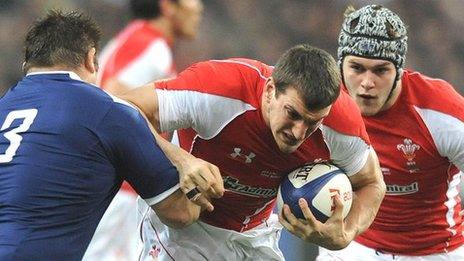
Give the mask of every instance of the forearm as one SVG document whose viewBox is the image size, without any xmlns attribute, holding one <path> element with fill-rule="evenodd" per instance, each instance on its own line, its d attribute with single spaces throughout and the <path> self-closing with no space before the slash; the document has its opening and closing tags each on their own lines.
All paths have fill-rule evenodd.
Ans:
<svg viewBox="0 0 464 261">
<path fill-rule="evenodd" d="M 159 147 L 160 147 L 171 162 L 172 162 L 174 166 L 178 167 L 182 165 L 184 163 L 190 158 L 192 158 L 192 155 L 178 146 L 175 145 L 165 139 L 158 133 L 152 127 L 152 131 L 155 137 Z"/>
<path fill-rule="evenodd" d="M 354 195 L 353 202 L 351 209 L 348 215 L 345 220 L 345 227 L 348 238 L 354 239 L 358 235 L 365 231 L 369 227 L 373 221 L 377 213 L 381 203 L 384 197 L 386 188 L 383 179 L 380 178 L 375 182 L 367 185 L 355 191 Z"/>
<path fill-rule="evenodd" d="M 163 201 L 156 205 L 152 207 L 155 211 L 162 222 L 168 226 L 175 228 L 180 228 L 185 227 L 189 225 L 198 220 L 201 211 L 201 207 L 188 200 L 184 193 L 179 190 L 173 193 L 173 194 Z"/>
</svg>

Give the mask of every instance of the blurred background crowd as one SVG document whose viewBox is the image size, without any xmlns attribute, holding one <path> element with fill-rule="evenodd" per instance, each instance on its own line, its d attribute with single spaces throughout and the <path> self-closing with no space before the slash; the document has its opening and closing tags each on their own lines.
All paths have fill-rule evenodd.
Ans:
<svg viewBox="0 0 464 261">
<path fill-rule="evenodd" d="M 180 71 L 192 63 L 200 60 L 233 57 L 249 57 L 273 64 L 284 50 L 296 44 L 305 42 L 324 49 L 336 56 L 337 39 L 343 12 L 349 3 L 357 7 L 374 2 L 382 4 L 398 12 L 409 26 L 409 47 L 406 67 L 413 68 L 430 76 L 444 79 L 450 82 L 459 92 L 464 93 L 464 33 L 464 17 L 461 13 L 464 8 L 464 1 L 458 0 L 435 1 L 431 0 L 384 0 L 376 1 L 354 0 L 350 1 L 338 0 L 203 0 L 205 10 L 199 36 L 196 41 L 177 41 L 175 48 L 175 60 Z M 22 61 L 22 41 L 30 23 L 51 8 L 57 8 L 69 10 L 78 9 L 88 13 L 98 21 L 103 31 L 103 45 L 130 20 L 126 0 L 0 0 L 0 91 L 6 89 L 22 77 L 21 65 Z"/>
</svg>

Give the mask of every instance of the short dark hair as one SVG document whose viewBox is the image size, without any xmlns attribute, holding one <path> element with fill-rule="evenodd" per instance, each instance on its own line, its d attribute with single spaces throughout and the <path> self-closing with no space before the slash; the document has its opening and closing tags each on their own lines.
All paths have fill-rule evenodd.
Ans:
<svg viewBox="0 0 464 261">
<path fill-rule="evenodd" d="M 134 18 L 137 19 L 151 19 L 156 18 L 161 15 L 160 5 L 159 4 L 160 0 L 130 0 L 130 9 Z M 169 0 L 171 1 L 178 2 L 177 0 Z"/>
<path fill-rule="evenodd" d="M 64 13 L 58 10 L 53 10 L 48 12 L 46 16 L 36 21 L 29 30 L 26 36 L 24 50 L 25 54 L 23 71 L 27 72 L 32 67 L 47 67 L 59 65 L 71 68 L 77 68 L 85 62 L 86 56 L 89 50 L 93 47 L 97 49 L 100 41 L 101 35 L 99 27 L 90 17 L 86 16 L 79 12 L 75 11 Z"/>
<path fill-rule="evenodd" d="M 285 92 L 288 87 L 294 87 L 303 98 L 305 105 L 308 110 L 320 110 L 330 105 L 336 100 L 340 93 L 340 85 L 341 79 L 337 64 L 333 57 L 325 51 L 307 44 L 300 44 L 286 51 L 279 59 L 273 71 L 272 75 L 276 89 L 276 97 L 280 94 Z"/>
</svg>

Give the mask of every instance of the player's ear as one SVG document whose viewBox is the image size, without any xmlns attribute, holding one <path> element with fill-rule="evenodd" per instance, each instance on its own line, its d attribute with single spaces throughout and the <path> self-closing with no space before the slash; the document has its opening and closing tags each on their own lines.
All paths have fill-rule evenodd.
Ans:
<svg viewBox="0 0 464 261">
<path fill-rule="evenodd" d="M 98 69 L 97 59 L 96 54 L 96 49 L 97 48 L 94 47 L 90 48 L 86 55 L 85 62 L 85 68 L 92 73 L 96 73 Z"/>
<path fill-rule="evenodd" d="M 160 0 L 159 3 L 160 13 L 164 16 L 169 17 L 173 15 L 174 11 L 174 4 L 172 0 Z"/>
<path fill-rule="evenodd" d="M 22 64 L 22 67 L 21 67 L 24 74 L 25 76 L 27 73 L 26 63 L 25 60 Z"/>
<path fill-rule="evenodd" d="M 273 78 L 271 77 L 269 77 L 266 81 L 265 87 L 266 97 L 266 101 L 269 102 L 271 102 L 270 101 L 274 94 L 275 96 L 275 83 Z"/>
</svg>

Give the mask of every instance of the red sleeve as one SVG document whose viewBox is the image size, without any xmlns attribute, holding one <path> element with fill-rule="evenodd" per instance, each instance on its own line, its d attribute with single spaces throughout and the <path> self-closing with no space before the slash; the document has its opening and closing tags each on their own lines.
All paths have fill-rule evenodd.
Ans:
<svg viewBox="0 0 464 261">
<path fill-rule="evenodd" d="M 346 135 L 355 136 L 361 137 L 366 143 L 371 144 L 359 109 L 356 104 L 342 88 L 340 95 L 336 101 L 333 105 L 331 110 L 328 116 L 324 120 L 324 125 L 328 126 L 336 131 Z"/>
<path fill-rule="evenodd" d="M 428 77 L 417 72 L 405 71 L 403 78 L 403 91 L 409 103 L 420 108 L 431 109 L 454 117 L 464 122 L 464 98 L 454 89 L 452 85 L 442 79 L 432 78 Z"/>
</svg>

